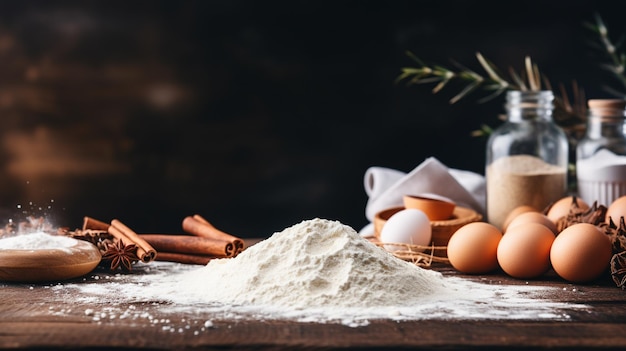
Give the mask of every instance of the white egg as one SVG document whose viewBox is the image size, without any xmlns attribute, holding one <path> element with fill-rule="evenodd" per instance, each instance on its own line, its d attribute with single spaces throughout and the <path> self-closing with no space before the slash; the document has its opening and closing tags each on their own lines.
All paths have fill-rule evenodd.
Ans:
<svg viewBox="0 0 626 351">
<path fill-rule="evenodd" d="M 396 213 L 390 217 L 381 229 L 380 240 L 384 243 L 398 243 L 425 246 L 429 246 L 431 243 L 432 233 L 431 224 L 427 216 L 423 211 L 415 209 L 405 209 Z M 400 250 L 403 246 L 395 245 L 385 245 L 385 249 L 392 251 Z"/>
</svg>

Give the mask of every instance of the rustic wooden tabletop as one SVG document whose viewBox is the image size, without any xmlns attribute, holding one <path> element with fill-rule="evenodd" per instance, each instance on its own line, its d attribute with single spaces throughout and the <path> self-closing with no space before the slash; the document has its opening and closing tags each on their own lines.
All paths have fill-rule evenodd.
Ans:
<svg viewBox="0 0 626 351">
<path fill-rule="evenodd" d="M 141 268 L 133 273 L 115 273 L 99 268 L 86 277 L 63 283 L 29 284 L 0 283 L 0 347 L 4 349 L 49 349 L 53 348 L 80 349 L 201 349 L 308 350 L 312 349 L 327 350 L 354 349 L 368 350 L 399 349 L 444 350 L 477 350 L 511 348 L 518 350 L 626 350 L 626 292 L 617 287 L 608 275 L 591 284 L 570 284 L 550 272 L 540 279 L 529 281 L 513 279 L 499 272 L 481 276 L 463 276 L 444 263 L 430 267 L 450 276 L 456 276 L 499 286 L 551 286 L 549 298 L 553 301 L 576 305 L 583 304 L 588 308 L 567 310 L 564 318 L 516 319 L 445 319 L 439 318 L 408 321 L 372 320 L 366 325 L 356 327 L 335 323 L 318 323 L 278 320 L 229 318 L 227 314 L 214 315 L 201 309 L 168 309 L 156 301 L 116 302 L 114 296 L 105 302 L 78 295 L 77 290 L 67 287 L 85 285 L 97 287 L 126 280 L 128 274 L 136 276 L 142 274 Z"/>
</svg>

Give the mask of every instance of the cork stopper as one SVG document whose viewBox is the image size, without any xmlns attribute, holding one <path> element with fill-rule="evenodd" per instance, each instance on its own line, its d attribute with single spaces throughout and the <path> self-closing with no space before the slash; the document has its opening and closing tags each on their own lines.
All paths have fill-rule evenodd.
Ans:
<svg viewBox="0 0 626 351">
<path fill-rule="evenodd" d="M 617 109 L 624 110 L 626 107 L 626 100 L 620 99 L 588 99 L 588 105 L 590 109 Z"/>
<path fill-rule="evenodd" d="M 589 99 L 588 102 L 588 106 L 590 110 L 592 110 L 594 115 L 605 117 L 618 116 L 624 116 L 624 112 L 626 108 L 626 100 L 620 99 Z"/>
</svg>

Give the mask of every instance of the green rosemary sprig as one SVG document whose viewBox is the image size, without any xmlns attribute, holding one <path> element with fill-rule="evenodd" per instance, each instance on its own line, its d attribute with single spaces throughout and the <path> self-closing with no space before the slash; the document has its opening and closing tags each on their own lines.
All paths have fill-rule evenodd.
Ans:
<svg viewBox="0 0 626 351">
<path fill-rule="evenodd" d="M 418 84 L 437 83 L 431 92 L 437 93 L 453 81 L 459 81 L 466 84 L 464 88 L 449 100 L 452 105 L 472 93 L 480 89 L 487 91 L 488 95 L 478 100 L 479 104 L 490 101 L 509 90 L 532 91 L 540 91 L 545 84 L 545 89 L 553 90 L 549 81 L 540 71 L 537 65 L 533 63 L 529 56 L 524 59 L 525 68 L 520 75 L 513 69 L 509 67 L 509 80 L 505 78 L 496 65 L 484 57 L 480 52 L 476 54 L 477 59 L 485 73 L 482 75 L 454 61 L 455 70 L 439 65 L 427 65 L 412 53 L 407 51 L 407 55 L 418 65 L 414 67 L 405 67 L 401 69 L 401 74 L 397 77 L 396 82 L 406 82 L 409 86 Z M 583 131 L 586 119 L 586 102 L 583 90 L 574 81 L 573 86 L 573 100 L 571 104 L 564 86 L 560 84 L 560 95 L 555 91 L 555 121 L 564 128 L 573 141 L 582 137 L 581 131 Z M 480 129 L 470 132 L 474 136 L 482 136 L 489 135 L 493 129 L 487 125 L 482 125 Z"/>
<path fill-rule="evenodd" d="M 449 100 L 453 104 L 480 88 L 491 93 L 478 101 L 482 103 L 490 101 L 508 90 L 536 91 L 541 89 L 541 75 L 537 66 L 527 56 L 525 61 L 526 67 L 525 73 L 521 76 L 514 71 L 510 70 L 511 79 L 507 80 L 500 72 L 497 66 L 487 59 L 480 52 L 475 55 L 486 74 L 482 75 L 458 63 L 454 62 L 455 69 L 450 69 L 441 65 L 427 65 L 410 51 L 406 54 L 416 63 L 418 67 L 405 67 L 401 69 L 401 74 L 397 77 L 396 82 L 404 81 L 409 85 L 432 83 L 437 83 L 433 89 L 432 93 L 438 93 L 447 85 L 453 81 L 460 81 L 467 84 L 462 90 Z"/>
</svg>

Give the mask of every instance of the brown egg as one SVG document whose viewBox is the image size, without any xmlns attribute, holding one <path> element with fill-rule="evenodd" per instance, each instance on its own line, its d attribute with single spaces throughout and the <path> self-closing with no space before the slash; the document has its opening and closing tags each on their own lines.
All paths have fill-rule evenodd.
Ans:
<svg viewBox="0 0 626 351">
<path fill-rule="evenodd" d="M 549 229 L 555 234 L 557 233 L 557 228 L 554 222 L 551 221 L 547 216 L 542 213 L 538 212 L 526 212 L 520 214 L 513 219 L 508 226 L 507 231 L 520 224 L 531 223 L 537 223 L 541 224 L 545 226 Z"/>
<path fill-rule="evenodd" d="M 556 224 L 559 220 L 561 218 L 568 215 L 575 201 L 578 207 L 583 210 L 589 209 L 590 206 L 583 200 L 581 198 L 574 196 L 568 196 L 563 198 L 562 198 L 551 205 L 546 215 L 552 222 Z"/>
<path fill-rule="evenodd" d="M 521 205 L 512 210 L 507 216 L 504 221 L 502 227 L 502 232 L 505 232 L 508 226 L 513 219 L 520 214 L 527 212 L 539 212 L 535 207 L 528 205 Z"/>
<path fill-rule="evenodd" d="M 450 238 L 447 245 L 447 256 L 452 266 L 457 270 L 464 273 L 473 274 L 487 273 L 498 268 L 497 253 L 498 244 L 503 235 L 498 228 L 486 222 L 473 222 L 465 225 L 458 229 Z"/>
<path fill-rule="evenodd" d="M 502 237 L 497 248 L 497 257 L 499 264 L 503 271 L 514 278 L 525 279 L 538 277 L 548 271 L 550 267 L 550 251 L 552 243 L 555 238 L 555 234 L 543 224 L 529 222 L 510 227 Z"/>
<path fill-rule="evenodd" d="M 588 282 L 597 278 L 605 271 L 610 263 L 612 255 L 612 243 L 608 236 L 601 231 L 598 227 L 588 223 L 578 223 L 570 226 L 565 229 L 557 236 L 552 245 L 550 253 L 550 257 L 554 271 L 561 277 L 569 281 L 581 283 Z"/>
<path fill-rule="evenodd" d="M 620 222 L 620 217 L 626 217 L 626 195 L 618 198 L 611 203 L 607 209 L 606 216 L 606 222 L 609 223 L 611 219 L 615 225 L 619 226 Z"/>
</svg>

